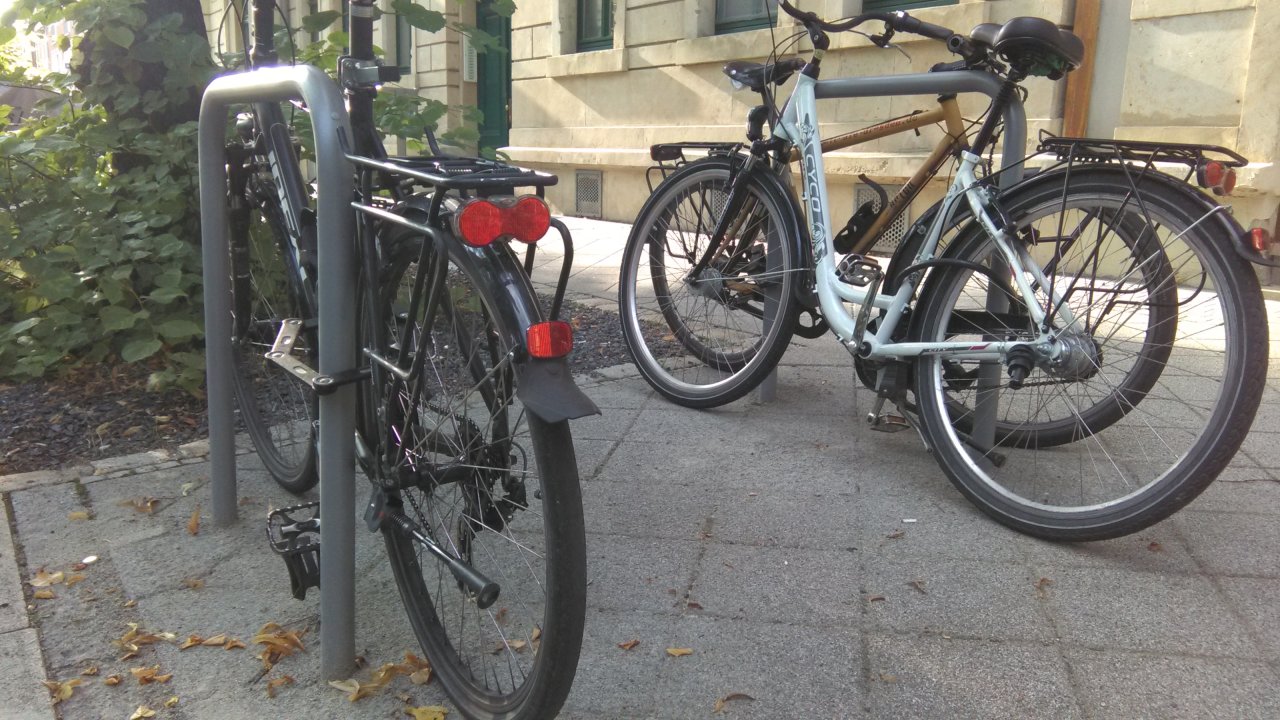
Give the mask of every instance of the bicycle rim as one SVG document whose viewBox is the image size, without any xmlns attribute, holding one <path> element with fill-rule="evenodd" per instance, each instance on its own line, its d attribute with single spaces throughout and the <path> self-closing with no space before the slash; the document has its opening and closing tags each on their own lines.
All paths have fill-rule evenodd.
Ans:
<svg viewBox="0 0 1280 720">
<path fill-rule="evenodd" d="M 526 412 L 516 396 L 514 354 L 504 341 L 507 329 L 496 326 L 489 299 L 455 256 L 445 272 L 447 287 L 432 318 L 425 317 L 426 304 L 410 302 L 419 271 L 416 260 L 395 271 L 383 315 L 393 355 L 406 366 L 416 358 L 422 363 L 417 381 L 395 383 L 381 401 L 381 481 L 400 486 L 391 496 L 421 532 L 502 587 L 495 605 L 482 610 L 442 563 L 399 528 L 384 527 L 385 540 L 400 593 L 419 641 L 461 713 L 474 718 L 552 717 L 566 698 L 579 654 L 585 601 L 584 534 L 575 458 L 566 422 L 548 426 Z"/>
<path fill-rule="evenodd" d="M 1208 224 L 1196 227 L 1177 197 L 1157 188 L 1135 194 L 1119 184 L 1081 182 L 1066 192 L 1050 188 L 1011 211 L 1029 256 L 1049 270 L 1050 285 L 1075 316 L 1074 327 L 1085 329 L 1062 339 L 1072 347 L 1058 367 L 1040 360 L 1021 389 L 1011 389 L 1001 365 L 924 356 L 917 365 L 920 412 L 933 447 L 949 477 L 987 512 L 1018 529 L 1054 539 L 1096 539 L 1134 532 L 1169 515 L 1197 495 L 1227 464 L 1247 432 L 1260 395 L 1256 388 L 1241 387 L 1241 379 L 1256 376 L 1259 358 L 1265 373 L 1265 331 L 1260 344 L 1255 329 L 1261 315 L 1254 276 L 1230 251 L 1228 238 L 1211 237 Z M 924 294 L 923 340 L 1035 339 L 1035 328 L 1015 322 L 1021 302 L 1010 294 L 1006 279 L 996 282 L 983 273 L 954 267 L 936 272 Z M 992 244 L 980 238 L 958 255 L 990 266 Z M 1051 311 L 1055 328 L 1069 325 L 1041 287 L 1037 303 Z M 987 319 L 982 327 L 954 320 L 962 315 Z"/>
<path fill-rule="evenodd" d="M 797 310 L 792 291 L 790 250 L 782 233 L 779 208 L 758 183 L 748 183 L 744 206 L 728 227 L 727 240 L 698 278 L 689 275 L 707 248 L 716 225 L 727 205 L 728 168 L 715 166 L 672 178 L 646 208 L 631 234 L 621 273 L 620 302 L 624 333 L 636 365 L 652 386 L 677 403 L 693 407 L 708 407 L 728 403 L 748 393 L 774 367 L 790 340 Z"/>
<path fill-rule="evenodd" d="M 294 294 L 281 252 L 285 240 L 283 221 L 274 207 L 254 207 L 250 212 L 247 237 L 232 239 L 232 254 L 234 389 L 242 420 L 268 473 L 284 488 L 298 494 L 312 488 L 318 479 L 315 466 L 315 425 L 318 418 L 317 398 L 308 386 L 265 357 L 273 345 L 284 318 L 310 318 Z M 315 332 L 307 329 L 298 335 L 294 355 L 315 368 Z"/>
</svg>

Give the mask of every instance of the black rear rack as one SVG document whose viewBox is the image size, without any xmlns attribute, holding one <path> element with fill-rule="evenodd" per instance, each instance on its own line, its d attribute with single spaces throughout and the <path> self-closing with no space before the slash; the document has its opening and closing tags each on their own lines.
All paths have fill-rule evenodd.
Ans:
<svg viewBox="0 0 1280 720">
<path fill-rule="evenodd" d="M 650 146 L 650 157 L 657 163 L 646 170 L 646 180 L 651 194 L 654 189 L 653 173 L 660 172 L 663 180 L 673 171 L 690 161 L 685 156 L 686 150 L 702 150 L 709 156 L 727 156 L 736 154 L 744 147 L 742 143 L 732 142 L 692 142 L 661 143 Z"/>
<path fill-rule="evenodd" d="M 456 157 L 444 156 L 371 158 L 349 154 L 345 157 L 357 166 L 382 172 L 392 176 L 411 178 L 441 189 L 472 190 L 484 190 L 519 187 L 534 187 L 541 188 L 557 184 L 558 179 L 555 175 L 481 158 Z"/>
<path fill-rule="evenodd" d="M 1215 161 L 1231 167 L 1242 167 L 1248 164 L 1248 160 L 1234 151 L 1221 146 L 1151 141 L 1116 140 L 1093 138 L 1057 137 L 1042 135 L 1037 151 L 1054 155 L 1060 160 L 1082 162 L 1138 162 L 1146 164 L 1163 163 L 1183 164 L 1191 168 L 1202 167 L 1206 162 Z"/>
</svg>

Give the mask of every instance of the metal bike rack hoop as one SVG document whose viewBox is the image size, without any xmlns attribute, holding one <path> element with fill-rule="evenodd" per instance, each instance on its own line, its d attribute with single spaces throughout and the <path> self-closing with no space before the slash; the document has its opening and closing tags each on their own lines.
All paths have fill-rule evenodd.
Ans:
<svg viewBox="0 0 1280 720">
<path fill-rule="evenodd" d="M 225 152 L 227 111 L 231 105 L 302 100 L 307 104 L 314 130 L 317 174 L 319 372 L 330 375 L 355 366 L 355 281 L 353 255 L 354 220 L 349 205 L 353 192 L 352 167 L 343 154 L 339 135 L 350 135 L 350 120 L 338 87 L 320 69 L 306 65 L 262 69 L 215 78 L 204 92 L 199 119 L 199 162 L 212 498 L 214 523 L 231 525 L 237 518 L 232 374 L 230 260 L 228 243 Z M 346 678 L 354 668 L 354 388 L 348 386 L 320 398 L 319 466 L 321 505 L 321 672 L 325 679 Z"/>
</svg>

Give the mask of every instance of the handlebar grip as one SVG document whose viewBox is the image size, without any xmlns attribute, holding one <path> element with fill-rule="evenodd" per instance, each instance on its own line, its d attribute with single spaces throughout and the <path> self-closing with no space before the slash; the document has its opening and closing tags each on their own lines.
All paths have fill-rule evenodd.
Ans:
<svg viewBox="0 0 1280 720">
<path fill-rule="evenodd" d="M 904 12 L 900 11 L 895 13 L 895 18 L 892 24 L 896 30 L 907 32 L 939 40 L 947 40 L 955 33 L 950 29 L 935 24 L 922 21 Z"/>
</svg>

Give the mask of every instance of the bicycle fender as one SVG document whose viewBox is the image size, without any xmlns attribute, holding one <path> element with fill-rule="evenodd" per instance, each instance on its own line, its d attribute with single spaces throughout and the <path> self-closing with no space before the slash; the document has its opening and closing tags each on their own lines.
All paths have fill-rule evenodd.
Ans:
<svg viewBox="0 0 1280 720">
<path fill-rule="evenodd" d="M 601 414 L 600 410 L 594 403 L 573 381 L 567 362 L 563 359 L 551 360 L 530 359 L 515 366 L 518 377 L 517 395 L 528 410 L 541 419 L 549 423 Z"/>
</svg>

